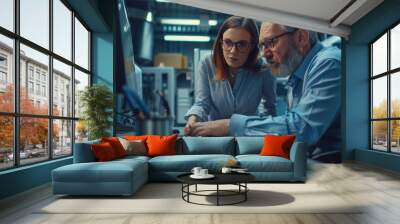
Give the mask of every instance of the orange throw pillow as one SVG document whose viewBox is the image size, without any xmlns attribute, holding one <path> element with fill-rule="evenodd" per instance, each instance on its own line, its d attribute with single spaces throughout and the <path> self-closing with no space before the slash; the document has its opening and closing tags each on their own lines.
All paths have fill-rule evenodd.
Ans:
<svg viewBox="0 0 400 224">
<path fill-rule="evenodd" d="M 176 155 L 176 145 L 177 135 L 166 136 L 150 135 L 147 137 L 148 155 L 148 156 L 155 157 L 155 156 L 168 155 Z"/>
<path fill-rule="evenodd" d="M 105 161 L 109 161 L 117 158 L 117 157 L 113 148 L 111 144 L 107 142 L 103 142 L 99 144 L 93 144 L 91 145 L 91 149 L 97 161 L 101 161 L 99 162 Z"/>
<path fill-rule="evenodd" d="M 114 150 L 115 154 L 117 157 L 118 158 L 125 157 L 126 155 L 126 151 L 120 142 L 117 137 L 103 137 L 101 140 L 101 142 L 106 142 L 110 143 L 110 144 Z"/>
<path fill-rule="evenodd" d="M 124 136 L 125 139 L 130 141 L 134 141 L 139 140 L 145 142 L 148 137 L 147 135 L 137 136 L 125 135 L 127 136 Z"/>
<path fill-rule="evenodd" d="M 271 135 L 267 135 L 265 136 L 264 137 L 264 144 L 262 149 L 260 153 L 260 155 L 265 156 L 278 156 L 283 157 L 287 159 L 290 159 L 290 149 L 296 138 L 296 136 L 294 135 L 280 136 Z"/>
</svg>

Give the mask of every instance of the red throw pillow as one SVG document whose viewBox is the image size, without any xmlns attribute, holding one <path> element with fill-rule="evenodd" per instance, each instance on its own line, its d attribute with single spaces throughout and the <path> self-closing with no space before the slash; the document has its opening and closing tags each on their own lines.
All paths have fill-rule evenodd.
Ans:
<svg viewBox="0 0 400 224">
<path fill-rule="evenodd" d="M 295 140 L 296 136 L 295 135 L 279 136 L 271 135 L 268 135 L 264 136 L 264 144 L 262 149 L 260 153 L 260 155 L 265 156 L 278 156 L 283 157 L 287 159 L 290 159 L 290 150 L 292 145 Z"/>
<path fill-rule="evenodd" d="M 112 146 L 109 142 L 104 142 L 97 144 L 93 144 L 91 145 L 91 149 L 96 159 L 96 160 L 101 162 L 103 161 L 107 161 L 112 160 L 117 158 L 117 157 L 114 150 Z"/>
<path fill-rule="evenodd" d="M 153 156 L 170 155 L 176 155 L 176 145 L 177 135 L 166 136 L 150 135 L 147 137 L 148 155 L 148 156 L 155 157 Z"/>
<path fill-rule="evenodd" d="M 101 142 L 106 142 L 110 143 L 115 152 L 115 154 L 117 157 L 118 158 L 125 157 L 126 155 L 126 151 L 120 142 L 117 137 L 103 137 L 101 140 Z"/>
</svg>

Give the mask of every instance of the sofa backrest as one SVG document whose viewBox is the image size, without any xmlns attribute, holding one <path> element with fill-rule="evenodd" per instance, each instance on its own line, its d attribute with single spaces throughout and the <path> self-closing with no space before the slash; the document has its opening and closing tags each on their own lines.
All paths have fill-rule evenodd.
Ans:
<svg viewBox="0 0 400 224">
<path fill-rule="evenodd" d="M 235 146 L 234 137 L 182 137 L 181 145 L 180 146 L 180 150 L 178 147 L 178 154 L 187 154 L 191 155 L 196 154 L 220 154 L 235 155 Z"/>
<path fill-rule="evenodd" d="M 182 137 L 177 139 L 177 154 L 186 154 L 190 155 L 201 154 L 223 154 L 232 155 L 255 154 L 259 154 L 263 145 L 263 137 Z M 90 145 L 100 143 L 100 140 L 94 140 L 81 143 L 76 143 L 74 151 L 74 163 L 90 162 L 94 162 L 95 158 L 91 150 Z"/>
<path fill-rule="evenodd" d="M 264 143 L 264 138 L 260 136 L 261 137 L 236 137 L 236 155 L 251 154 L 258 154 L 260 153 Z"/>
</svg>

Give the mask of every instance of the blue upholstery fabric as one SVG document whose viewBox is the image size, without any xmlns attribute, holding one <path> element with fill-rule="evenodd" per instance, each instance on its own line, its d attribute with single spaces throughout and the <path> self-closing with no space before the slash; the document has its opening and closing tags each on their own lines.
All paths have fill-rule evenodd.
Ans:
<svg viewBox="0 0 400 224">
<path fill-rule="evenodd" d="M 150 172 L 158 171 L 169 172 L 169 171 L 176 172 L 190 172 L 193 167 L 201 167 L 206 168 L 214 172 L 218 171 L 226 164 L 229 159 L 236 159 L 230 155 L 219 155 L 213 154 L 211 155 L 185 155 L 163 156 L 155 157 L 149 160 L 149 168 Z"/>
<path fill-rule="evenodd" d="M 96 161 L 94 155 L 91 150 L 91 144 L 96 144 L 100 143 L 100 140 L 93 140 L 95 141 L 91 141 L 82 143 L 77 143 L 74 145 L 73 160 L 74 163 L 79 163 L 92 162 Z"/>
<path fill-rule="evenodd" d="M 248 170 L 248 171 L 253 172 L 292 172 L 293 170 L 293 165 L 292 161 L 289 160 L 282 157 L 272 156 L 249 155 L 239 155 L 235 157 L 239 162 L 240 167 L 249 169 Z"/>
<path fill-rule="evenodd" d="M 182 154 L 190 155 L 205 154 L 221 154 L 234 155 L 235 151 L 234 142 L 234 137 L 183 137 L 182 148 Z"/>
<path fill-rule="evenodd" d="M 148 179 L 148 165 L 146 161 L 142 159 L 134 159 L 126 160 L 125 159 L 112 161 L 102 162 L 78 163 L 60 167 L 52 171 L 53 183 L 53 192 L 57 194 L 84 195 L 129 195 L 135 193 Z M 71 186 L 76 186 L 72 188 Z"/>
<path fill-rule="evenodd" d="M 290 158 L 293 163 L 294 167 L 293 168 L 293 176 L 295 180 L 300 181 L 305 181 L 306 179 L 307 165 L 307 155 L 306 157 L 307 151 L 307 144 L 303 142 L 296 142 L 292 145 L 290 153 Z"/>
<path fill-rule="evenodd" d="M 253 154 L 258 154 L 260 153 L 264 143 L 264 138 L 262 137 L 236 137 L 237 144 L 236 151 L 236 155 Z"/>
</svg>

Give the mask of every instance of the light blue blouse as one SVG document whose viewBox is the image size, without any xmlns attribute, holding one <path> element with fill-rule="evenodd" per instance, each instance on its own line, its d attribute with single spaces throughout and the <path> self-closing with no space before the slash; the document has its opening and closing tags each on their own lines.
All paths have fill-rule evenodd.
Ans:
<svg viewBox="0 0 400 224">
<path fill-rule="evenodd" d="M 276 115 L 276 95 L 275 91 L 276 85 L 276 80 L 267 69 L 259 72 L 253 72 L 243 68 L 238 71 L 233 87 L 233 89 L 228 80 L 215 80 L 215 71 L 211 53 L 203 59 L 200 66 L 199 77 L 196 84 L 195 101 L 194 105 L 189 109 L 185 116 L 185 120 L 191 115 L 197 115 L 203 121 L 205 121 L 230 118 L 233 114 L 252 115 Z M 263 109 L 258 112 L 258 107 L 261 101 L 262 98 Z"/>
</svg>

